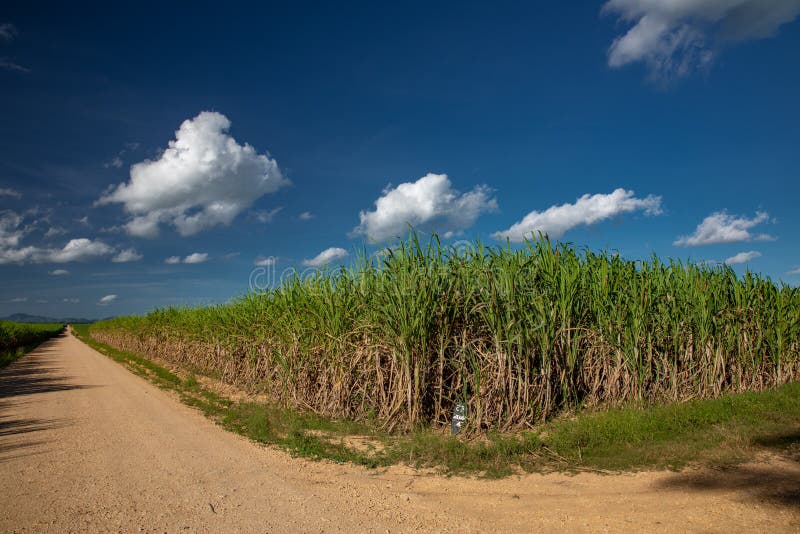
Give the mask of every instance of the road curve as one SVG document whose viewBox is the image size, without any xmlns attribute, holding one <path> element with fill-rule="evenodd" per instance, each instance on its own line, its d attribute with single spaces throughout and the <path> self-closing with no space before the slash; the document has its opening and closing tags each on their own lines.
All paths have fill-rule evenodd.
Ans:
<svg viewBox="0 0 800 534">
<path fill-rule="evenodd" d="M 292 458 L 280 451 L 255 445 L 218 427 L 202 415 L 65 333 L 0 372 L 0 532 L 143 531 L 285 532 L 378 531 L 678 531 L 796 531 L 800 529 L 800 466 L 787 460 L 747 465 L 724 471 L 692 471 L 681 473 L 642 473 L 619 475 L 530 475 L 495 481 L 437 477 L 402 467 L 379 470 Z"/>
</svg>

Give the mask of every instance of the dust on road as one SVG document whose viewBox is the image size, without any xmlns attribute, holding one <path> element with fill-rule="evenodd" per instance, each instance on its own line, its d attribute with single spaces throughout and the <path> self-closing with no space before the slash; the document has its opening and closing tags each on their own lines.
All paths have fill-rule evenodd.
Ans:
<svg viewBox="0 0 800 534">
<path fill-rule="evenodd" d="M 213 531 L 217 532 L 354 531 L 573 531 L 750 531 L 771 532 L 800 531 L 800 464 L 780 459 L 721 471 L 649 472 L 618 475 L 529 475 L 494 481 L 433 476 L 402 466 L 379 470 L 292 458 L 282 451 L 259 446 L 218 427 L 197 412 L 65 333 L 0 372 L 0 530 L 5 532 L 52 531 Z"/>
</svg>

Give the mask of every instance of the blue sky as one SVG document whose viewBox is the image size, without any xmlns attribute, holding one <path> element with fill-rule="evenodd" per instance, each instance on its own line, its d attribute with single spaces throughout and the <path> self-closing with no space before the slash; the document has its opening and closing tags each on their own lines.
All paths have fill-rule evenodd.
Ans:
<svg viewBox="0 0 800 534">
<path fill-rule="evenodd" d="M 800 139 L 800 0 L 613 0 L 609 2 L 495 3 L 289 3 L 248 5 L 144 4 L 129 7 L 48 5 L 35 2 L 6 2 L 0 15 L 0 316 L 15 312 L 92 317 L 144 312 L 157 306 L 222 302 L 247 291 L 257 260 L 276 271 L 349 261 L 358 247 L 377 250 L 410 225 L 457 239 L 518 240 L 536 230 L 594 249 L 614 249 L 629 258 L 667 257 L 730 262 L 739 273 L 747 268 L 796 286 L 800 279 L 799 197 Z"/>
</svg>

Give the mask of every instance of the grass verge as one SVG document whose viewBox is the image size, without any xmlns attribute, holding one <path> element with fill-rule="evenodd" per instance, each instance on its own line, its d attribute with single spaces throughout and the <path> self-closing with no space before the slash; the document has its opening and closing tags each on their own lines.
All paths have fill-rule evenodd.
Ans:
<svg viewBox="0 0 800 534">
<path fill-rule="evenodd" d="M 88 325 L 73 325 L 73 330 L 81 340 L 162 388 L 174 391 L 185 404 L 195 407 L 223 427 L 263 444 L 275 445 L 297 456 L 377 467 L 403 463 L 418 467 L 433 467 L 446 474 L 500 477 L 520 472 L 574 471 L 589 470 L 608 472 L 649 469 L 678 469 L 691 464 L 710 465 L 730 465 L 752 459 L 761 452 L 774 452 L 800 458 L 800 383 L 791 383 L 766 392 L 730 394 L 720 398 L 662 405 L 634 405 L 597 412 L 586 411 L 551 421 L 533 430 L 510 434 L 493 433 L 470 439 L 450 437 L 443 429 L 425 428 L 399 434 L 389 434 L 376 430 L 377 425 L 329 419 L 268 404 L 244 401 L 235 402 L 205 388 L 192 373 L 180 371 L 182 376 L 140 356 L 116 349 L 95 340 L 89 335 Z"/>
</svg>

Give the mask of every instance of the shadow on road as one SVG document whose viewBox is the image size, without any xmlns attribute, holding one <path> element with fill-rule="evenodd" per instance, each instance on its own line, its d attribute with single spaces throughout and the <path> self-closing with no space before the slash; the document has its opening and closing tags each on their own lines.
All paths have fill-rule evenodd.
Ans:
<svg viewBox="0 0 800 534">
<path fill-rule="evenodd" d="M 50 440 L 36 439 L 32 436 L 27 436 L 27 434 L 32 434 L 47 430 L 66 426 L 65 422 L 58 420 L 36 419 L 0 419 L 0 463 L 11 458 L 7 454 L 18 450 L 47 443 Z"/>
<path fill-rule="evenodd" d="M 678 473 L 660 483 L 663 489 L 720 492 L 733 491 L 740 492 L 747 498 L 760 503 L 766 502 L 781 506 L 800 508 L 800 432 L 791 432 L 784 434 L 767 436 L 754 440 L 753 443 L 779 456 L 784 461 L 771 465 L 743 465 L 714 469 L 708 469 Z"/>
<path fill-rule="evenodd" d="M 64 374 L 59 364 L 58 352 L 52 340 L 45 343 L 30 353 L 0 371 L 0 463 L 20 456 L 8 454 L 21 450 L 49 442 L 42 433 L 48 430 L 61 428 L 69 424 L 68 420 L 19 417 L 9 413 L 31 401 L 35 402 L 29 395 L 42 394 L 95 387 L 77 384 L 69 377 Z"/>
<path fill-rule="evenodd" d="M 66 426 L 66 421 L 55 419 L 0 419 L 0 438 L 8 436 L 13 436 L 37 432 L 44 430 Z M 2 450 L 2 444 L 0 444 L 0 450 Z"/>
<path fill-rule="evenodd" d="M 85 388 L 86 387 L 73 382 L 61 372 L 57 356 L 58 352 L 52 341 L 45 343 L 31 353 L 23 357 L 0 371 L 0 399 L 4 399 L 17 396 Z"/>
</svg>

